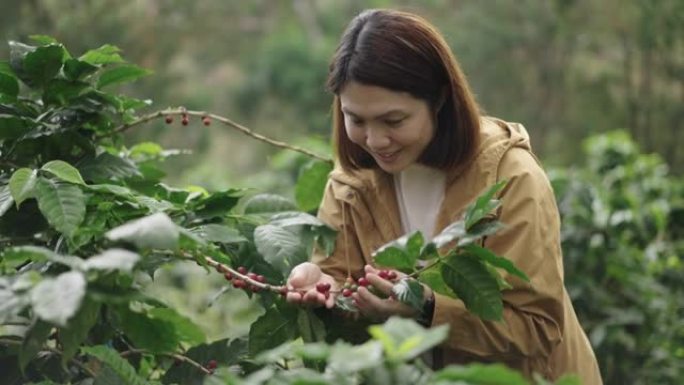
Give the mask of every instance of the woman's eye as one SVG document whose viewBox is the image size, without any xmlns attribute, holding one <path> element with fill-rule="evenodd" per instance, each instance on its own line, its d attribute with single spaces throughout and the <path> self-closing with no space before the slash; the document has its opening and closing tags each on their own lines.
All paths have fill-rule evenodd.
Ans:
<svg viewBox="0 0 684 385">
<path fill-rule="evenodd" d="M 404 120 L 403 118 L 401 119 L 385 120 L 385 124 L 388 126 L 392 127 L 396 127 L 400 125 L 403 121 Z"/>
</svg>

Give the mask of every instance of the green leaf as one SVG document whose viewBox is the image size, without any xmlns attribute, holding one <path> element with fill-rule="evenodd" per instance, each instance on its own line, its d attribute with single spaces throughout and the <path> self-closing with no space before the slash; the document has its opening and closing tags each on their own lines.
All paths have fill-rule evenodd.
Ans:
<svg viewBox="0 0 684 385">
<path fill-rule="evenodd" d="M 466 234 L 466 229 L 464 220 L 459 220 L 449 225 L 439 234 L 432 239 L 432 241 L 438 249 L 462 237 Z"/>
<path fill-rule="evenodd" d="M 397 269 L 406 272 L 410 272 L 414 270 L 424 242 L 423 236 L 421 232 L 417 231 L 410 234 L 405 235 L 380 247 L 373 255 L 375 262 L 380 266 Z"/>
<path fill-rule="evenodd" d="M 269 308 L 264 315 L 260 317 L 251 325 L 249 333 L 249 353 L 253 356 L 265 350 L 273 348 L 293 339 L 297 336 L 297 332 L 298 308 L 288 306 L 281 309 L 274 307 Z"/>
<path fill-rule="evenodd" d="M 66 366 L 67 362 L 78 352 L 80 346 L 85 340 L 90 330 L 97 322 L 101 305 L 91 300 L 85 299 L 75 316 L 69 321 L 68 326 L 59 330 L 59 339 L 63 347 L 62 360 L 62 364 Z"/>
<path fill-rule="evenodd" d="M 244 214 L 273 214 L 279 212 L 296 210 L 297 208 L 295 204 L 287 198 L 273 194 L 258 194 L 249 199 L 246 203 L 244 209 Z"/>
<path fill-rule="evenodd" d="M 257 227 L 254 231 L 254 242 L 258 251 L 264 258 L 268 262 L 287 276 L 292 268 L 298 264 L 306 261 L 308 257 L 306 250 L 298 234 L 282 227 L 266 224 Z"/>
<path fill-rule="evenodd" d="M 10 288 L 0 286 L 0 325 L 14 317 L 25 308 L 28 304 L 24 296 L 16 293 Z"/>
<path fill-rule="evenodd" d="M 75 271 L 71 271 L 60 274 L 55 278 L 47 278 L 43 280 L 35 287 L 31 290 L 31 301 L 34 311 L 38 317 L 44 320 L 60 326 L 66 326 L 69 319 L 78 311 L 86 291 L 86 280 L 82 273 Z"/>
<path fill-rule="evenodd" d="M 66 77 L 71 80 L 78 80 L 97 71 L 99 67 L 84 61 L 72 58 L 65 61 L 63 70 Z"/>
<path fill-rule="evenodd" d="M 71 183 L 85 185 L 85 183 L 82 178 L 78 170 L 74 167 L 68 163 L 60 160 L 54 160 L 44 164 L 41 169 L 49 172 L 56 176 L 62 180 Z"/>
<path fill-rule="evenodd" d="M 315 315 L 311 309 L 304 308 L 300 308 L 298 314 L 297 322 L 298 324 L 299 333 L 302 337 L 302 339 L 305 343 L 320 342 L 324 342 L 326 333 L 325 326 L 321 320 Z"/>
<path fill-rule="evenodd" d="M 437 247 L 434 242 L 431 241 L 423 245 L 423 246 L 420 252 L 419 259 L 422 260 L 430 260 L 439 257 L 439 253 Z"/>
<path fill-rule="evenodd" d="M 147 349 L 155 353 L 173 352 L 177 347 L 180 342 L 179 336 L 173 323 L 169 321 L 159 318 L 154 318 L 146 313 L 135 312 L 123 307 L 118 309 L 119 317 L 121 321 L 121 326 L 124 332 L 131 340 L 136 348 Z"/>
<path fill-rule="evenodd" d="M 108 249 L 101 253 L 86 260 L 83 264 L 83 268 L 86 270 L 100 270 L 109 271 L 116 270 L 130 273 L 135 265 L 140 259 L 139 255 L 124 249 Z"/>
<path fill-rule="evenodd" d="M 40 210 L 52 227 L 58 231 L 70 237 L 82 222 L 85 217 L 86 207 L 85 202 L 86 198 L 80 188 L 73 185 L 61 183 L 45 178 L 39 178 L 36 185 L 36 196 Z"/>
<path fill-rule="evenodd" d="M 9 185 L 0 185 L 0 217 L 2 217 L 12 206 L 14 202 Z"/>
<path fill-rule="evenodd" d="M 96 49 L 88 51 L 78 59 L 92 65 L 100 65 L 107 64 L 120 63 L 124 62 L 124 61 L 119 54 L 120 50 L 119 48 L 112 45 L 106 44 Z"/>
<path fill-rule="evenodd" d="M 25 134 L 32 127 L 33 123 L 28 119 L 5 114 L 0 114 L 0 141 L 5 140 L 17 139 Z"/>
<path fill-rule="evenodd" d="M 44 87 L 43 100 L 46 105 L 53 105 L 66 106 L 71 101 L 85 94 L 92 89 L 90 84 L 79 81 L 72 81 L 57 78 L 49 81 Z"/>
<path fill-rule="evenodd" d="M 130 363 L 120 356 L 116 350 L 103 345 L 98 345 L 96 346 L 86 346 L 81 348 L 81 351 L 85 354 L 95 357 L 110 368 L 128 385 L 148 385 L 147 381 L 139 376 L 138 375 L 135 369 Z"/>
<path fill-rule="evenodd" d="M 27 53 L 23 61 L 23 66 L 26 76 L 39 85 L 44 85 L 58 74 L 62 66 L 65 54 L 64 48 L 60 45 L 49 45 L 36 48 L 34 51 Z"/>
<path fill-rule="evenodd" d="M 52 325 L 48 324 L 48 323 L 37 320 L 29 329 L 26 334 L 18 357 L 20 369 L 23 371 L 27 365 L 39 352 L 47 340 L 52 329 Z"/>
<path fill-rule="evenodd" d="M 3 259 L 7 261 L 23 261 L 30 260 L 36 262 L 50 261 L 64 265 L 76 270 L 82 269 L 83 264 L 83 260 L 78 257 L 58 254 L 46 248 L 42 247 L 28 245 L 26 246 L 17 246 L 6 249 L 2 254 Z"/>
<path fill-rule="evenodd" d="M 60 43 L 54 38 L 48 35 L 34 34 L 35 35 L 30 35 L 29 38 L 40 45 L 55 45 Z"/>
<path fill-rule="evenodd" d="M 248 240 L 240 234 L 238 230 L 224 225 L 212 224 L 199 226 L 189 230 L 193 233 L 197 235 L 203 239 L 210 242 L 225 243 L 238 243 L 245 242 Z"/>
<path fill-rule="evenodd" d="M 332 171 L 332 166 L 329 162 L 313 161 L 303 167 L 297 181 L 295 188 L 295 198 L 300 210 L 308 212 L 316 210 L 320 204 L 328 178 L 328 174 Z"/>
<path fill-rule="evenodd" d="M 5 101 L 11 101 L 16 100 L 19 93 L 19 85 L 18 80 L 15 76 L 8 74 L 0 72 L 0 96 L 4 96 L 3 97 Z"/>
<path fill-rule="evenodd" d="M 424 288 L 419 282 L 413 279 L 403 278 L 392 287 L 392 292 L 400 302 L 408 305 L 414 309 L 419 310 L 421 309 L 424 301 Z"/>
<path fill-rule="evenodd" d="M 110 85 L 127 82 L 146 76 L 152 73 L 152 71 L 133 65 L 122 65 L 103 72 L 98 79 L 97 88 L 100 89 Z"/>
<path fill-rule="evenodd" d="M 521 374 L 509 368 L 502 364 L 472 364 L 465 366 L 450 366 L 434 374 L 433 381 L 437 384 L 444 384 L 463 383 L 475 385 L 529 385 L 529 382 L 523 378 Z"/>
<path fill-rule="evenodd" d="M 469 205 L 465 214 L 465 228 L 469 229 L 488 214 L 499 206 L 501 202 L 492 198 L 504 188 L 508 181 L 503 180 L 498 182 L 490 187 L 476 199 L 476 201 Z"/>
<path fill-rule="evenodd" d="M 369 332 L 374 338 L 382 343 L 386 354 L 390 360 L 402 362 L 413 359 L 432 348 L 438 345 L 447 338 L 448 330 L 448 325 L 443 325 L 428 329 L 423 328 L 413 320 L 396 317 L 392 317 L 382 325 L 374 325 L 369 328 Z"/>
<path fill-rule="evenodd" d="M 310 214 L 302 212 L 292 211 L 290 212 L 282 212 L 274 214 L 271 218 L 269 224 L 280 227 L 301 226 L 326 226 L 321 220 L 314 216 Z"/>
<path fill-rule="evenodd" d="M 377 341 L 370 341 L 361 345 L 353 346 L 346 343 L 338 343 L 333 345 L 328 363 L 327 369 L 338 374 L 352 374 L 363 370 L 377 367 L 383 364 L 383 347 L 381 343 Z"/>
<path fill-rule="evenodd" d="M 100 182 L 109 182 L 112 180 L 121 180 L 136 176 L 141 176 L 139 169 L 134 163 L 127 159 L 104 152 L 94 158 L 87 158 L 78 164 L 78 168 L 84 180 L 90 180 Z"/>
<path fill-rule="evenodd" d="M 455 297 L 455 294 L 453 292 L 444 281 L 441 272 L 439 265 L 435 265 L 431 267 L 422 271 L 419 275 L 419 281 L 426 284 L 434 291 L 440 294 L 445 295 L 451 297 Z"/>
<path fill-rule="evenodd" d="M 493 266 L 504 270 L 511 274 L 516 276 L 529 283 L 529 277 L 515 266 L 510 260 L 497 255 L 490 250 L 477 245 L 470 245 L 463 247 L 464 251 Z"/>
<path fill-rule="evenodd" d="M 466 235 L 459 239 L 457 245 L 462 247 L 466 245 L 471 244 L 480 239 L 489 235 L 493 234 L 497 232 L 501 229 L 505 227 L 500 221 L 495 220 L 485 221 L 481 220 L 470 228 L 467 231 Z"/>
<path fill-rule="evenodd" d="M 173 325 L 177 340 L 189 343 L 191 345 L 198 345 L 206 342 L 206 337 L 202 329 L 188 318 L 181 315 L 171 308 L 154 308 L 147 312 L 150 318 L 165 321 Z"/>
<path fill-rule="evenodd" d="M 9 182 L 9 187 L 12 196 L 18 207 L 26 199 L 34 197 L 37 178 L 37 171 L 26 168 L 20 168 L 13 173 Z"/>
<path fill-rule="evenodd" d="M 234 189 L 228 189 L 230 190 L 216 192 L 207 197 L 194 202 L 191 207 L 195 210 L 195 215 L 199 218 L 207 219 L 217 217 L 225 217 L 238 202 L 241 196 L 240 190 Z"/>
<path fill-rule="evenodd" d="M 456 255 L 453 254 L 448 256 L 446 261 L 442 266 L 442 275 L 445 282 L 464 303 L 468 309 L 476 315 L 486 320 L 501 320 L 503 311 L 503 305 L 497 280 L 492 276 L 483 263 L 477 258 L 468 254 Z"/>
<path fill-rule="evenodd" d="M 152 215 L 128 222 L 109 231 L 104 236 L 113 241 L 125 241 L 134 244 L 139 248 L 162 249 L 177 249 L 178 247 L 180 233 L 177 225 L 165 214 L 160 212 Z"/>
</svg>

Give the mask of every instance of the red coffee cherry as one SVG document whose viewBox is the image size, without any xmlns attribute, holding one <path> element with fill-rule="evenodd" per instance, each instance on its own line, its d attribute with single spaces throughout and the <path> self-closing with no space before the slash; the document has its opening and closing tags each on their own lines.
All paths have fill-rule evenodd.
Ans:
<svg viewBox="0 0 684 385">
<path fill-rule="evenodd" d="M 166 124 L 170 124 L 172 123 L 174 119 L 173 120 L 173 116 L 167 115 L 165 118 L 165 120 Z"/>
<path fill-rule="evenodd" d="M 232 273 L 228 272 L 227 272 L 225 273 L 224 274 L 224 278 L 229 281 L 230 281 L 234 278 L 233 277 Z"/>
<path fill-rule="evenodd" d="M 365 287 L 369 286 L 370 283 L 369 282 L 365 277 L 362 277 L 357 280 L 358 285 L 361 286 Z"/>
<path fill-rule="evenodd" d="M 352 294 L 353 293 L 351 289 L 346 288 L 342 290 L 342 295 L 345 297 L 350 297 Z"/>
<path fill-rule="evenodd" d="M 316 285 L 316 290 L 320 293 L 324 294 L 328 293 L 331 287 L 330 283 L 325 283 L 321 282 Z"/>
<path fill-rule="evenodd" d="M 217 368 L 217 361 L 212 359 L 207 362 L 206 367 L 207 369 L 212 370 Z"/>
<path fill-rule="evenodd" d="M 207 116 L 206 116 L 202 118 L 202 122 L 205 126 L 209 126 L 211 123 L 211 119 Z"/>
<path fill-rule="evenodd" d="M 247 273 L 247 269 L 243 266 L 239 266 L 237 269 L 238 273 L 245 275 Z"/>
</svg>

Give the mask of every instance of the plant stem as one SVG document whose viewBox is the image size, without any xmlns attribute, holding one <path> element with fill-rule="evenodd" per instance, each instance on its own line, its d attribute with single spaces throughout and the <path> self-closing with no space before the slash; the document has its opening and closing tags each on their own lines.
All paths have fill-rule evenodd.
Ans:
<svg viewBox="0 0 684 385">
<path fill-rule="evenodd" d="M 437 257 L 434 261 L 423 267 L 417 270 L 412 273 L 407 275 L 408 278 L 416 278 L 419 274 L 428 269 L 442 262 L 442 258 L 441 257 Z"/>
<path fill-rule="evenodd" d="M 185 362 L 198 369 L 207 375 L 211 375 L 213 372 L 205 367 L 201 364 L 188 357 L 181 354 L 171 353 L 156 353 L 156 355 L 164 356 L 172 358 L 179 361 Z M 131 349 L 120 353 L 120 357 L 124 358 L 131 355 L 139 355 L 151 353 L 144 349 Z"/>
<path fill-rule="evenodd" d="M 73 358 L 68 361 L 76 366 L 93 378 L 97 378 L 97 374 L 81 362 Z M 0 339 L 0 344 L 12 345 L 16 345 L 20 346 L 24 343 L 18 340 Z M 62 351 L 58 349 L 49 347 L 45 347 L 45 351 L 54 354 L 61 356 L 64 355 Z"/>
<path fill-rule="evenodd" d="M 204 117 L 220 122 L 241 132 L 246 135 L 258 140 L 269 144 L 273 146 L 298 152 L 318 160 L 329 163 L 333 163 L 332 159 L 316 154 L 301 147 L 272 139 L 261 134 L 257 133 L 250 129 L 225 117 L 203 111 L 193 111 L 182 108 L 161 110 L 141 117 L 129 123 L 126 123 L 114 129 L 110 132 L 96 136 L 97 139 L 101 138 L 111 136 L 125 131 L 132 127 L 145 123 L 151 120 L 167 116 L 180 115 Z"/>
</svg>

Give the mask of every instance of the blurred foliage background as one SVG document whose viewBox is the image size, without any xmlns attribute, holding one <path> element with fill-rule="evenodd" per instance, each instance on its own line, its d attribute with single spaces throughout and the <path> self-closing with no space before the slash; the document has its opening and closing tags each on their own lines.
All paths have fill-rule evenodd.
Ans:
<svg viewBox="0 0 684 385">
<path fill-rule="evenodd" d="M 4 40 L 29 41 L 28 35 L 47 34 L 66 44 L 74 55 L 107 43 L 120 47 L 128 60 L 156 72 L 124 90 L 127 95 L 152 99 L 151 111 L 180 105 L 229 117 L 257 132 L 329 155 L 330 96 L 324 89 L 328 61 L 347 22 L 363 8 L 390 7 L 417 12 L 434 22 L 447 37 L 486 113 L 526 125 L 536 152 L 550 172 L 563 217 L 567 283 L 579 314 L 597 352 L 607 384 L 673 384 L 684 375 L 684 296 L 682 264 L 684 229 L 684 150 L 684 0 L 497 0 L 493 1 L 419 0 L 246 0 L 0 0 L 0 30 Z M 152 123 L 126 134 L 131 143 L 145 140 L 193 152 L 166 160 L 167 183 L 174 185 L 199 185 L 211 190 L 239 186 L 291 196 L 303 158 L 296 154 L 283 152 L 216 124 L 211 126 Z M 243 336 L 259 313 L 244 294 L 230 291 L 208 306 L 224 282 L 190 265 L 176 265 L 158 276 L 150 289 L 204 326 L 212 338 Z M 0 45 L 0 57 L 8 57 L 8 45 Z"/>
</svg>

